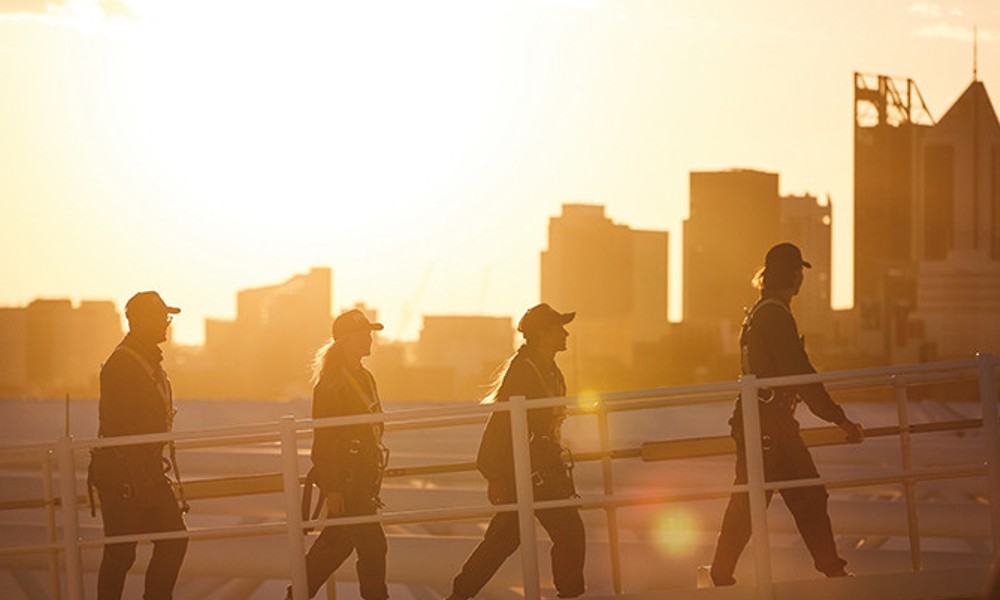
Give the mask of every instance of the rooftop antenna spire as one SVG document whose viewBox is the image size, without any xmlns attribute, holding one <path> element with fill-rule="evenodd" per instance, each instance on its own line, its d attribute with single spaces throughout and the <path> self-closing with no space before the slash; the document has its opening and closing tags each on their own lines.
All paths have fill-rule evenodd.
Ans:
<svg viewBox="0 0 1000 600">
<path fill-rule="evenodd" d="M 973 27 L 973 81 L 978 81 L 978 48 L 977 27 L 975 24 Z"/>
</svg>

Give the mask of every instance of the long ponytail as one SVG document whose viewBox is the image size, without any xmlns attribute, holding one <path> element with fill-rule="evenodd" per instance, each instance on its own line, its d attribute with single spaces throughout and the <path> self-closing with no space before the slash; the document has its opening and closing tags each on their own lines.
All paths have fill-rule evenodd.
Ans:
<svg viewBox="0 0 1000 600">
<path fill-rule="evenodd" d="M 322 375 L 326 370 L 329 364 L 331 355 L 335 347 L 335 343 L 332 337 L 327 342 L 322 345 L 316 352 L 312 361 L 312 375 L 310 381 L 314 386 L 319 381 Z"/>
<path fill-rule="evenodd" d="M 495 369 L 492 374 L 487 393 L 481 400 L 480 404 L 491 404 L 497 402 L 497 395 L 501 387 L 505 377 L 516 355 L 517 354 L 513 354 L 498 365 Z"/>
</svg>

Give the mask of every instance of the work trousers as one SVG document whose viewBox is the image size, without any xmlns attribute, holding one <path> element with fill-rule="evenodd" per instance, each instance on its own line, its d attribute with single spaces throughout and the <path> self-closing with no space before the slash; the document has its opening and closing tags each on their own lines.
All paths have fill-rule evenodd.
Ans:
<svg viewBox="0 0 1000 600">
<path fill-rule="evenodd" d="M 584 526 L 576 507 L 537 510 L 535 514 L 552 541 L 551 562 L 555 588 L 560 598 L 571 598 L 581 595 L 585 590 L 583 572 L 586 546 Z M 478 594 L 511 554 L 518 548 L 520 542 L 518 516 L 516 512 L 502 512 L 495 515 L 489 525 L 483 540 L 472 553 L 453 582 L 453 594 L 463 598 L 470 598 Z"/>
<path fill-rule="evenodd" d="M 105 536 L 126 535 L 186 530 L 183 518 L 168 480 L 164 477 L 140 494 L 124 488 L 98 488 Z M 144 600 L 171 600 L 188 542 L 186 538 L 154 541 L 152 554 L 145 575 Z M 136 559 L 136 542 L 105 545 L 98 575 L 98 600 L 121 600 L 126 576 Z"/>
<path fill-rule="evenodd" d="M 827 509 L 828 494 L 824 485 L 779 490 L 814 561 L 815 569 L 829 576 L 843 575 L 846 562 L 838 554 Z M 767 434 L 764 438 L 764 481 L 778 481 L 815 478 L 819 475 L 811 456 L 798 430 L 797 423 Z M 711 575 L 715 585 L 731 585 L 735 583 L 733 575 L 737 562 L 751 535 L 749 496 L 744 492 L 731 495 L 724 517 L 711 569 Z M 746 451 L 741 430 L 734 430 L 733 435 L 737 443 L 735 484 L 747 483 Z M 774 492 L 766 491 L 766 497 L 768 504 Z"/>
<path fill-rule="evenodd" d="M 336 569 L 356 550 L 357 554 L 356 568 L 361 596 L 364 600 L 385 600 L 389 597 L 386 583 L 386 565 L 387 543 L 381 523 L 371 523 L 325 527 L 306 555 L 307 578 L 309 598 L 313 597 Z M 360 490 L 350 489 L 344 493 L 344 516 L 375 515 L 378 506 L 374 498 Z"/>
</svg>

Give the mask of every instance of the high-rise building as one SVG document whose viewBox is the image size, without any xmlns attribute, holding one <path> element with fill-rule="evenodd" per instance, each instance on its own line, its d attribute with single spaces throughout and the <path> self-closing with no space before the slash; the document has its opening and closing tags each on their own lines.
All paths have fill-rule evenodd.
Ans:
<svg viewBox="0 0 1000 600">
<path fill-rule="evenodd" d="M 68 367 L 78 380 L 85 381 L 94 386 L 99 380 L 99 368 L 123 337 L 122 322 L 121 316 L 113 302 L 109 300 L 82 300 L 74 310 L 76 323 L 74 339 L 70 344 L 75 358 L 69 362 Z"/>
<path fill-rule="evenodd" d="M 317 267 L 302 275 L 297 275 L 280 284 L 238 291 L 237 297 L 237 315 L 234 321 L 212 319 L 206 321 L 205 361 L 211 370 L 224 376 L 218 382 L 218 389 L 205 390 L 209 393 L 241 398 L 284 399 L 308 394 L 310 366 L 315 350 L 330 336 L 332 296 L 332 270 L 326 267 Z"/>
<path fill-rule="evenodd" d="M 729 338 L 735 336 L 744 316 L 744 310 L 755 302 L 757 294 L 751 284 L 754 275 L 762 266 L 766 251 L 781 239 L 778 183 L 778 174 L 749 170 L 731 170 L 714 172 L 690 172 L 690 214 L 684 225 L 683 311 L 685 324 L 693 327 L 714 329 L 721 334 L 724 347 L 735 349 L 737 344 Z"/>
<path fill-rule="evenodd" d="M 446 400 L 472 400 L 483 397 L 488 389 L 493 375 L 502 362 L 511 356 L 514 344 L 514 330 L 511 317 L 447 315 L 423 316 L 423 325 L 416 348 L 416 368 L 421 369 L 446 369 L 452 373 L 453 390 L 439 390 Z"/>
<path fill-rule="evenodd" d="M 917 194 L 915 217 L 915 249 L 919 260 L 916 290 L 917 310 L 914 317 L 923 326 L 925 339 L 922 358 L 967 358 L 975 352 L 1000 350 L 1000 124 L 984 85 L 975 80 L 948 110 L 938 123 L 922 136 L 917 174 L 914 183 Z"/>
<path fill-rule="evenodd" d="M 606 217 L 603 205 L 563 204 L 561 216 L 550 218 L 548 248 L 541 253 L 541 299 L 560 311 L 575 311 L 577 316 L 571 327 L 569 346 L 572 356 L 567 362 L 574 364 L 589 363 L 615 364 L 625 368 L 632 365 L 635 342 L 658 340 L 667 329 L 668 232 L 633 230 Z M 565 369 L 572 380 L 575 368 Z"/>
<path fill-rule="evenodd" d="M 806 274 L 801 290 L 795 300 L 795 314 L 799 331 L 809 339 L 826 338 L 831 335 L 831 306 L 832 238 L 831 233 L 832 217 L 830 200 L 821 205 L 815 196 L 806 194 L 801 196 L 783 196 L 780 201 L 780 240 L 794 243 L 800 248 L 805 258 L 812 266 Z"/>
<path fill-rule="evenodd" d="M 111 301 L 84 301 L 75 307 L 70 299 L 35 299 L 27 307 L 0 308 L 0 392 L 16 394 L 41 395 L 96 395 L 98 378 L 101 363 L 112 351 L 123 335 L 120 315 Z"/>
<path fill-rule="evenodd" d="M 911 79 L 897 80 L 887 76 L 854 74 L 854 305 L 860 318 L 861 342 L 870 352 L 890 357 L 902 341 L 900 336 L 907 330 L 909 315 L 915 305 L 915 255 L 913 246 L 914 180 L 916 161 L 922 138 L 933 121 L 919 90 Z"/>
</svg>

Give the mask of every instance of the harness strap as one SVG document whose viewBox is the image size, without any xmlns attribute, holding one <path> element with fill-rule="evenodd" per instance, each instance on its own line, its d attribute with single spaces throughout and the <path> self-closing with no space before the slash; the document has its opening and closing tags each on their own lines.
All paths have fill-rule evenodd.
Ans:
<svg viewBox="0 0 1000 600">
<path fill-rule="evenodd" d="M 124 351 L 140 365 L 153 382 L 163 399 L 167 417 L 167 430 L 172 431 L 174 418 L 176 411 L 173 405 L 172 387 L 168 377 L 162 368 L 156 369 L 136 350 L 124 344 L 120 344 L 117 348 Z M 184 488 L 176 457 L 176 446 L 174 440 L 168 443 L 169 449 L 169 456 L 168 467 L 173 470 L 177 485 L 182 514 L 190 512 L 190 506 L 186 499 Z M 94 510 L 92 505 L 91 509 L 93 514 Z"/>
<path fill-rule="evenodd" d="M 749 347 L 746 341 L 748 337 L 748 333 L 752 326 L 752 321 L 759 310 L 766 305 L 777 305 L 790 314 L 792 314 L 788 306 L 776 298 L 772 297 L 760 299 L 752 308 L 746 310 L 746 314 L 741 327 L 740 345 L 741 355 L 741 365 L 743 374 L 751 374 L 753 371 L 750 363 L 749 354 Z M 767 390 L 770 392 L 767 398 L 761 397 L 761 401 L 766 404 L 772 401 L 775 397 L 773 390 Z"/>
<path fill-rule="evenodd" d="M 94 499 L 94 486 L 91 475 L 91 469 L 92 465 L 88 465 L 86 485 L 87 489 L 89 510 L 92 518 L 96 518 L 96 507 Z"/>
<path fill-rule="evenodd" d="M 560 447 L 560 456 L 566 473 L 573 491 L 572 497 L 579 497 L 575 490 L 576 490 L 574 475 L 575 461 L 571 450 L 567 447 L 557 440 L 551 440 Z M 531 366 L 539 380 L 548 397 L 565 396 L 565 383 L 557 379 L 557 387 L 561 388 L 554 393 L 543 376 L 538 366 L 528 356 L 523 359 Z M 532 479 L 540 484 L 542 480 L 541 474 L 536 470 L 532 472 Z"/>
<path fill-rule="evenodd" d="M 159 367 L 154 368 L 139 352 L 123 343 L 116 347 L 133 358 L 142 368 L 150 379 L 154 384 L 162 399 L 167 415 L 167 429 L 172 431 L 173 421 L 175 410 L 173 404 L 172 387 L 168 378 L 164 370 Z"/>
<path fill-rule="evenodd" d="M 312 467 L 306 475 L 301 503 L 301 515 L 303 520 L 314 520 L 318 518 L 321 512 L 324 501 L 321 493 L 314 509 L 310 512 L 312 501 L 312 491 L 315 486 L 319 490 L 316 480 L 315 467 Z M 305 527 L 302 532 L 307 533 L 311 531 L 312 527 Z"/>
<path fill-rule="evenodd" d="M 179 498 L 181 505 L 181 510 L 182 514 L 187 514 L 190 510 L 190 506 L 186 499 L 186 495 L 184 489 L 181 476 L 178 465 L 176 454 L 176 447 L 174 441 L 169 441 L 169 464 L 173 471 L 176 479 Z"/>
</svg>

